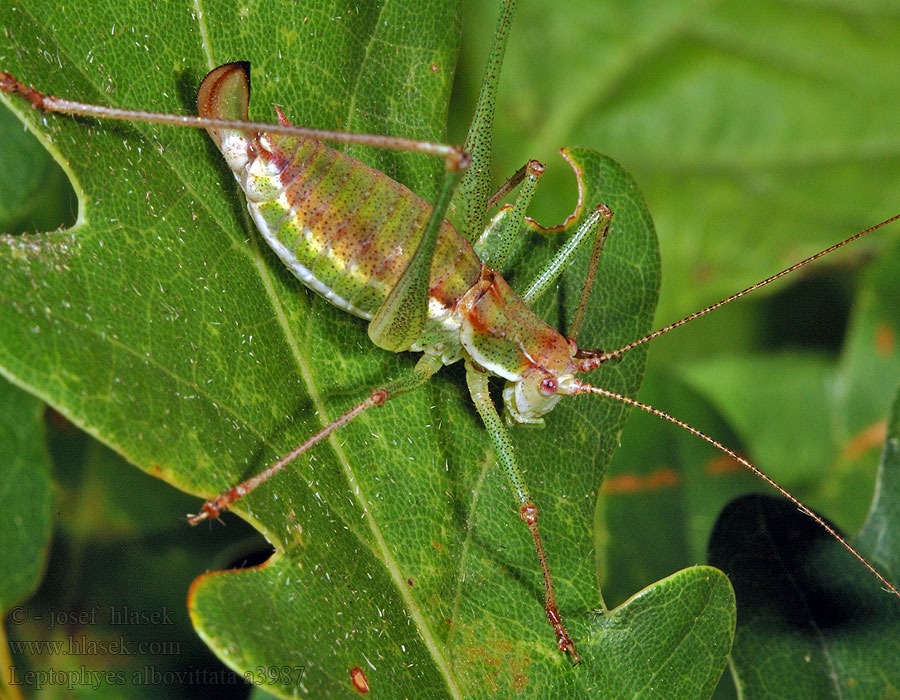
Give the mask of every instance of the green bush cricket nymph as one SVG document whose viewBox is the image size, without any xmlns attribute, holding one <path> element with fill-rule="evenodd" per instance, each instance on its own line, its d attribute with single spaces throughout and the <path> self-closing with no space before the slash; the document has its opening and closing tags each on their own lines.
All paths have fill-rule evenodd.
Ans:
<svg viewBox="0 0 900 700">
<path fill-rule="evenodd" d="M 649 411 L 698 434 L 750 468 L 748 462 L 680 422 L 631 399 L 587 384 L 576 377 L 620 356 L 632 348 L 771 281 L 889 222 L 872 227 L 722 302 L 616 350 L 604 352 L 579 349 L 575 341 L 579 322 L 573 322 L 566 337 L 549 327 L 529 310 L 529 303 L 553 286 L 577 246 L 593 244 L 594 270 L 613 212 L 598 206 L 569 244 L 520 295 L 513 292 L 494 268 L 501 267 L 520 229 L 541 168 L 534 164 L 517 178 L 524 183 L 515 205 L 495 221 L 473 248 L 444 223 L 444 216 L 468 156 L 463 150 L 387 137 L 372 137 L 301 130 L 281 119 L 281 126 L 246 123 L 250 70 L 245 63 L 230 63 L 213 70 L 199 90 L 200 119 L 113 110 L 46 97 L 5 73 L 0 78 L 3 91 L 18 92 L 42 109 L 92 116 L 207 128 L 245 190 L 254 221 L 277 254 L 305 284 L 340 308 L 369 320 L 369 335 L 378 346 L 393 351 L 413 350 L 425 353 L 411 378 L 381 387 L 264 472 L 207 502 L 192 522 L 213 517 L 356 416 L 426 382 L 442 365 L 464 359 L 470 393 L 513 485 L 522 518 L 533 537 L 545 582 L 545 607 L 561 649 L 578 658 L 556 608 L 552 578 L 539 533 L 536 507 L 521 476 L 509 439 L 487 390 L 489 375 L 507 379 L 504 397 L 508 415 L 514 422 L 537 422 L 565 395 L 595 392 Z M 309 137 L 408 149 L 444 157 L 449 167 L 433 208 L 382 174 L 332 150 Z M 587 304 L 591 288 L 590 275 L 579 303 L 577 320 Z M 802 509 L 837 537 L 827 524 L 798 503 Z M 895 594 L 893 586 L 875 572 Z M 843 539 L 843 544 L 865 562 Z"/>
</svg>

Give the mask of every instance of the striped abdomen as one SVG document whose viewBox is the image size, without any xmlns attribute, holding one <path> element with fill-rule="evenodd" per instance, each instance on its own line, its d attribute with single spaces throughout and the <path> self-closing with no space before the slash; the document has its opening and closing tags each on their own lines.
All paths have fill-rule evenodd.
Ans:
<svg viewBox="0 0 900 700">
<path fill-rule="evenodd" d="M 364 318 L 370 318 L 381 305 L 405 269 L 420 240 L 432 207 L 404 186 L 359 161 L 313 140 L 263 135 L 254 140 L 254 152 L 238 176 L 257 226 L 274 250 L 305 284 L 339 307 Z M 431 309 L 449 309 L 477 281 L 481 265 L 471 248 L 446 221 L 440 233 L 431 274 Z"/>
<path fill-rule="evenodd" d="M 398 281 L 419 244 L 432 207 L 406 187 L 361 162 L 312 139 L 268 134 L 248 134 L 232 128 L 209 128 L 208 132 L 224 155 L 246 195 L 251 215 L 270 246 L 301 281 L 338 307 L 370 320 Z M 459 358 L 458 318 L 454 312 L 457 301 L 477 282 L 483 265 L 467 242 L 446 221 L 440 232 L 431 269 L 428 318 L 420 338 L 409 349 L 441 354 L 446 362 Z M 246 121 L 249 102 L 249 63 L 238 62 L 221 66 L 208 73 L 198 91 L 198 111 L 201 116 Z"/>
</svg>

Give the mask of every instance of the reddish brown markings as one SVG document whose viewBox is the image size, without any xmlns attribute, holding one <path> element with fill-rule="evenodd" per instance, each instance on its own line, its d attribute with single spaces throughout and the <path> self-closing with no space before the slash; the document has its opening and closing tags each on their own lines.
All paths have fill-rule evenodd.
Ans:
<svg viewBox="0 0 900 700">
<path fill-rule="evenodd" d="M 279 181 L 285 189 L 289 188 L 299 179 L 305 175 L 313 159 L 319 154 L 319 148 L 311 148 L 309 152 L 299 164 L 295 158 L 304 144 L 300 144 L 291 158 L 288 166 L 281 170 L 279 174 Z M 286 195 L 288 203 L 292 205 L 295 203 L 293 191 L 287 191 Z"/>
<path fill-rule="evenodd" d="M 742 471 L 746 468 L 726 455 L 721 455 L 709 460 L 706 464 L 704 469 L 706 473 L 715 476 L 719 476 Z"/>
<path fill-rule="evenodd" d="M 692 269 L 692 274 L 691 276 L 694 283 L 699 286 L 707 284 L 716 277 L 716 272 L 714 268 L 707 264 L 697 264 Z"/>
<path fill-rule="evenodd" d="M 432 62 L 430 65 L 430 70 L 434 73 L 435 73 L 439 70 L 439 66 L 435 63 Z"/>
<path fill-rule="evenodd" d="M 494 291 L 494 272 L 490 268 L 482 267 L 480 279 L 470 289 L 462 301 L 463 313 L 466 319 L 476 334 L 487 334 L 490 327 L 490 322 L 485 316 L 485 308 L 479 308 L 483 299 L 489 292 Z"/>
<path fill-rule="evenodd" d="M 304 221 L 308 227 L 312 229 L 312 216 L 321 206 L 319 195 L 322 189 L 321 184 L 338 161 L 337 153 L 322 144 L 318 144 L 298 171 L 294 165 L 282 172 L 280 179 L 286 189 L 285 193 L 286 201 L 294 211 L 294 215 Z M 308 172 L 312 168 L 312 173 Z"/>
<path fill-rule="evenodd" d="M 662 467 L 646 475 L 626 474 L 618 475 L 608 478 L 602 484 L 601 492 L 606 494 L 623 493 L 631 493 L 660 490 L 676 486 L 681 479 L 675 470 L 669 467 Z"/>
<path fill-rule="evenodd" d="M 284 172 L 291 164 L 293 160 L 293 155 L 288 155 L 280 148 L 276 147 L 271 150 L 266 149 L 256 140 L 255 145 L 258 155 L 266 159 L 266 161 L 274 165 L 279 170 L 279 181 L 282 177 Z"/>
<path fill-rule="evenodd" d="M 429 297 L 433 298 L 442 306 L 446 308 L 452 308 L 458 300 L 453 297 L 447 290 L 445 287 L 444 280 L 442 280 L 428 289 Z"/>
<path fill-rule="evenodd" d="M 506 686 L 521 693 L 529 684 L 529 674 L 530 658 L 516 654 L 514 648 L 507 640 L 497 639 L 495 635 L 491 635 L 492 641 L 482 640 L 482 644 L 462 645 L 460 659 L 465 671 L 474 682 L 494 695 Z M 473 628 L 466 628 L 465 632 L 471 632 Z"/>
<path fill-rule="evenodd" d="M 879 448 L 883 444 L 887 437 L 887 420 L 881 420 L 864 428 L 851 438 L 843 448 L 840 459 L 843 461 L 852 461 L 857 459 L 870 450 Z"/>
<path fill-rule="evenodd" d="M 333 165 L 339 165 L 339 159 L 335 159 L 328 169 L 328 174 L 320 180 L 314 195 L 316 199 L 314 206 L 308 207 L 306 225 L 317 235 L 316 237 L 329 243 L 329 247 L 333 247 L 332 235 L 337 228 L 331 220 L 336 217 L 340 218 L 338 211 L 343 212 L 343 208 L 332 204 L 343 192 L 346 185 L 354 180 L 360 169 L 356 163 L 351 163 L 349 169 L 340 178 L 336 184 L 326 182 L 325 178 L 329 176 Z M 332 185 L 331 189 L 327 189 L 328 185 Z"/>
<path fill-rule="evenodd" d="M 878 355 L 882 357 L 889 356 L 894 352 L 896 345 L 896 335 L 894 330 L 888 323 L 882 322 L 876 326 L 875 335 L 875 348 Z"/>
<path fill-rule="evenodd" d="M 360 667 L 356 666 L 350 670 L 350 676 L 354 686 L 357 691 L 362 694 L 365 694 L 369 692 L 369 686 L 367 678 L 365 674 Z"/>
<path fill-rule="evenodd" d="M 432 541 L 432 545 L 435 549 L 439 551 L 442 550 L 442 546 L 439 542 L 435 541 Z"/>
<path fill-rule="evenodd" d="M 538 513 L 537 507 L 530 503 L 527 503 L 521 507 L 519 513 L 521 519 L 528 525 L 533 525 L 537 523 Z"/>
<path fill-rule="evenodd" d="M 623 474 L 610 477 L 603 482 L 601 492 L 607 494 L 637 493 L 642 492 L 660 490 L 677 486 L 680 481 L 680 476 L 675 470 L 669 467 L 661 467 L 645 476 L 634 474 Z M 704 472 L 711 476 L 718 477 L 737 472 L 743 471 L 744 467 L 725 454 L 706 461 Z M 883 432 L 878 436 L 872 436 L 871 440 L 877 440 L 876 444 L 883 442 L 884 436 Z M 887 430 L 883 425 L 882 430 Z"/>
</svg>

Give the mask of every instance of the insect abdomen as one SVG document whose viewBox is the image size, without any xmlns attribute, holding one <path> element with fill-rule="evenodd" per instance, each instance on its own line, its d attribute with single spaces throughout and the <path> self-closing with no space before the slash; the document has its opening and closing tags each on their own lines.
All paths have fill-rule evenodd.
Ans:
<svg viewBox="0 0 900 700">
<path fill-rule="evenodd" d="M 398 280 L 418 246 L 432 208 L 406 187 L 380 172 L 313 139 L 249 133 L 228 127 L 207 129 L 247 195 L 249 208 L 261 233 L 283 262 L 309 287 L 339 307 L 364 318 L 371 318 Z M 446 221 L 440 232 L 432 264 L 428 318 L 423 334 L 409 349 L 441 354 L 447 362 L 458 356 L 456 303 L 479 278 L 482 265 L 469 244 Z M 250 89 L 249 63 L 237 62 L 220 66 L 205 76 L 198 93 L 198 113 L 202 116 L 241 121 L 247 121 Z"/>
<path fill-rule="evenodd" d="M 432 207 L 405 187 L 359 161 L 315 141 L 261 135 L 254 157 L 239 176 L 257 225 L 275 251 L 303 282 L 338 306 L 364 318 L 371 318 L 398 280 L 420 240 Z M 477 281 L 481 265 L 473 251 L 447 222 L 440 233 L 432 276 L 432 295 L 444 306 L 451 306 Z"/>
</svg>

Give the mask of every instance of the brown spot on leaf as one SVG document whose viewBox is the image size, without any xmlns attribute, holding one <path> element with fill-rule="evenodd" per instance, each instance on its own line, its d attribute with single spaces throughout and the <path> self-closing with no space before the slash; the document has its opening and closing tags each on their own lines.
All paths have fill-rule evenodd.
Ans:
<svg viewBox="0 0 900 700">
<path fill-rule="evenodd" d="M 727 455 L 720 455 L 708 461 L 705 466 L 705 472 L 713 476 L 720 476 L 741 471 L 745 469 L 742 465 L 737 462 Z"/>
<path fill-rule="evenodd" d="M 876 326 L 875 335 L 875 348 L 878 355 L 882 357 L 886 357 L 893 353 L 896 347 L 896 335 L 894 329 L 887 323 L 881 322 Z"/>
<path fill-rule="evenodd" d="M 367 677 L 360 667 L 356 666 L 350 670 L 350 676 L 354 686 L 357 691 L 362 694 L 365 694 L 369 692 L 369 686 Z"/>
<path fill-rule="evenodd" d="M 45 410 L 46 412 L 46 420 L 59 430 L 68 432 L 74 430 L 75 426 L 63 415 L 51 407 L 47 406 Z"/>
<path fill-rule="evenodd" d="M 654 491 L 674 487 L 680 482 L 680 476 L 671 467 L 661 467 L 647 475 L 627 474 L 618 475 L 608 478 L 603 482 L 601 490 L 604 494 L 627 493 L 632 493 L 648 491 Z"/>
<path fill-rule="evenodd" d="M 864 428 L 853 436 L 844 447 L 841 454 L 841 461 L 852 461 L 859 458 L 868 451 L 872 449 L 880 448 L 887 436 L 887 424 L 886 420 L 881 420 Z"/>
</svg>

